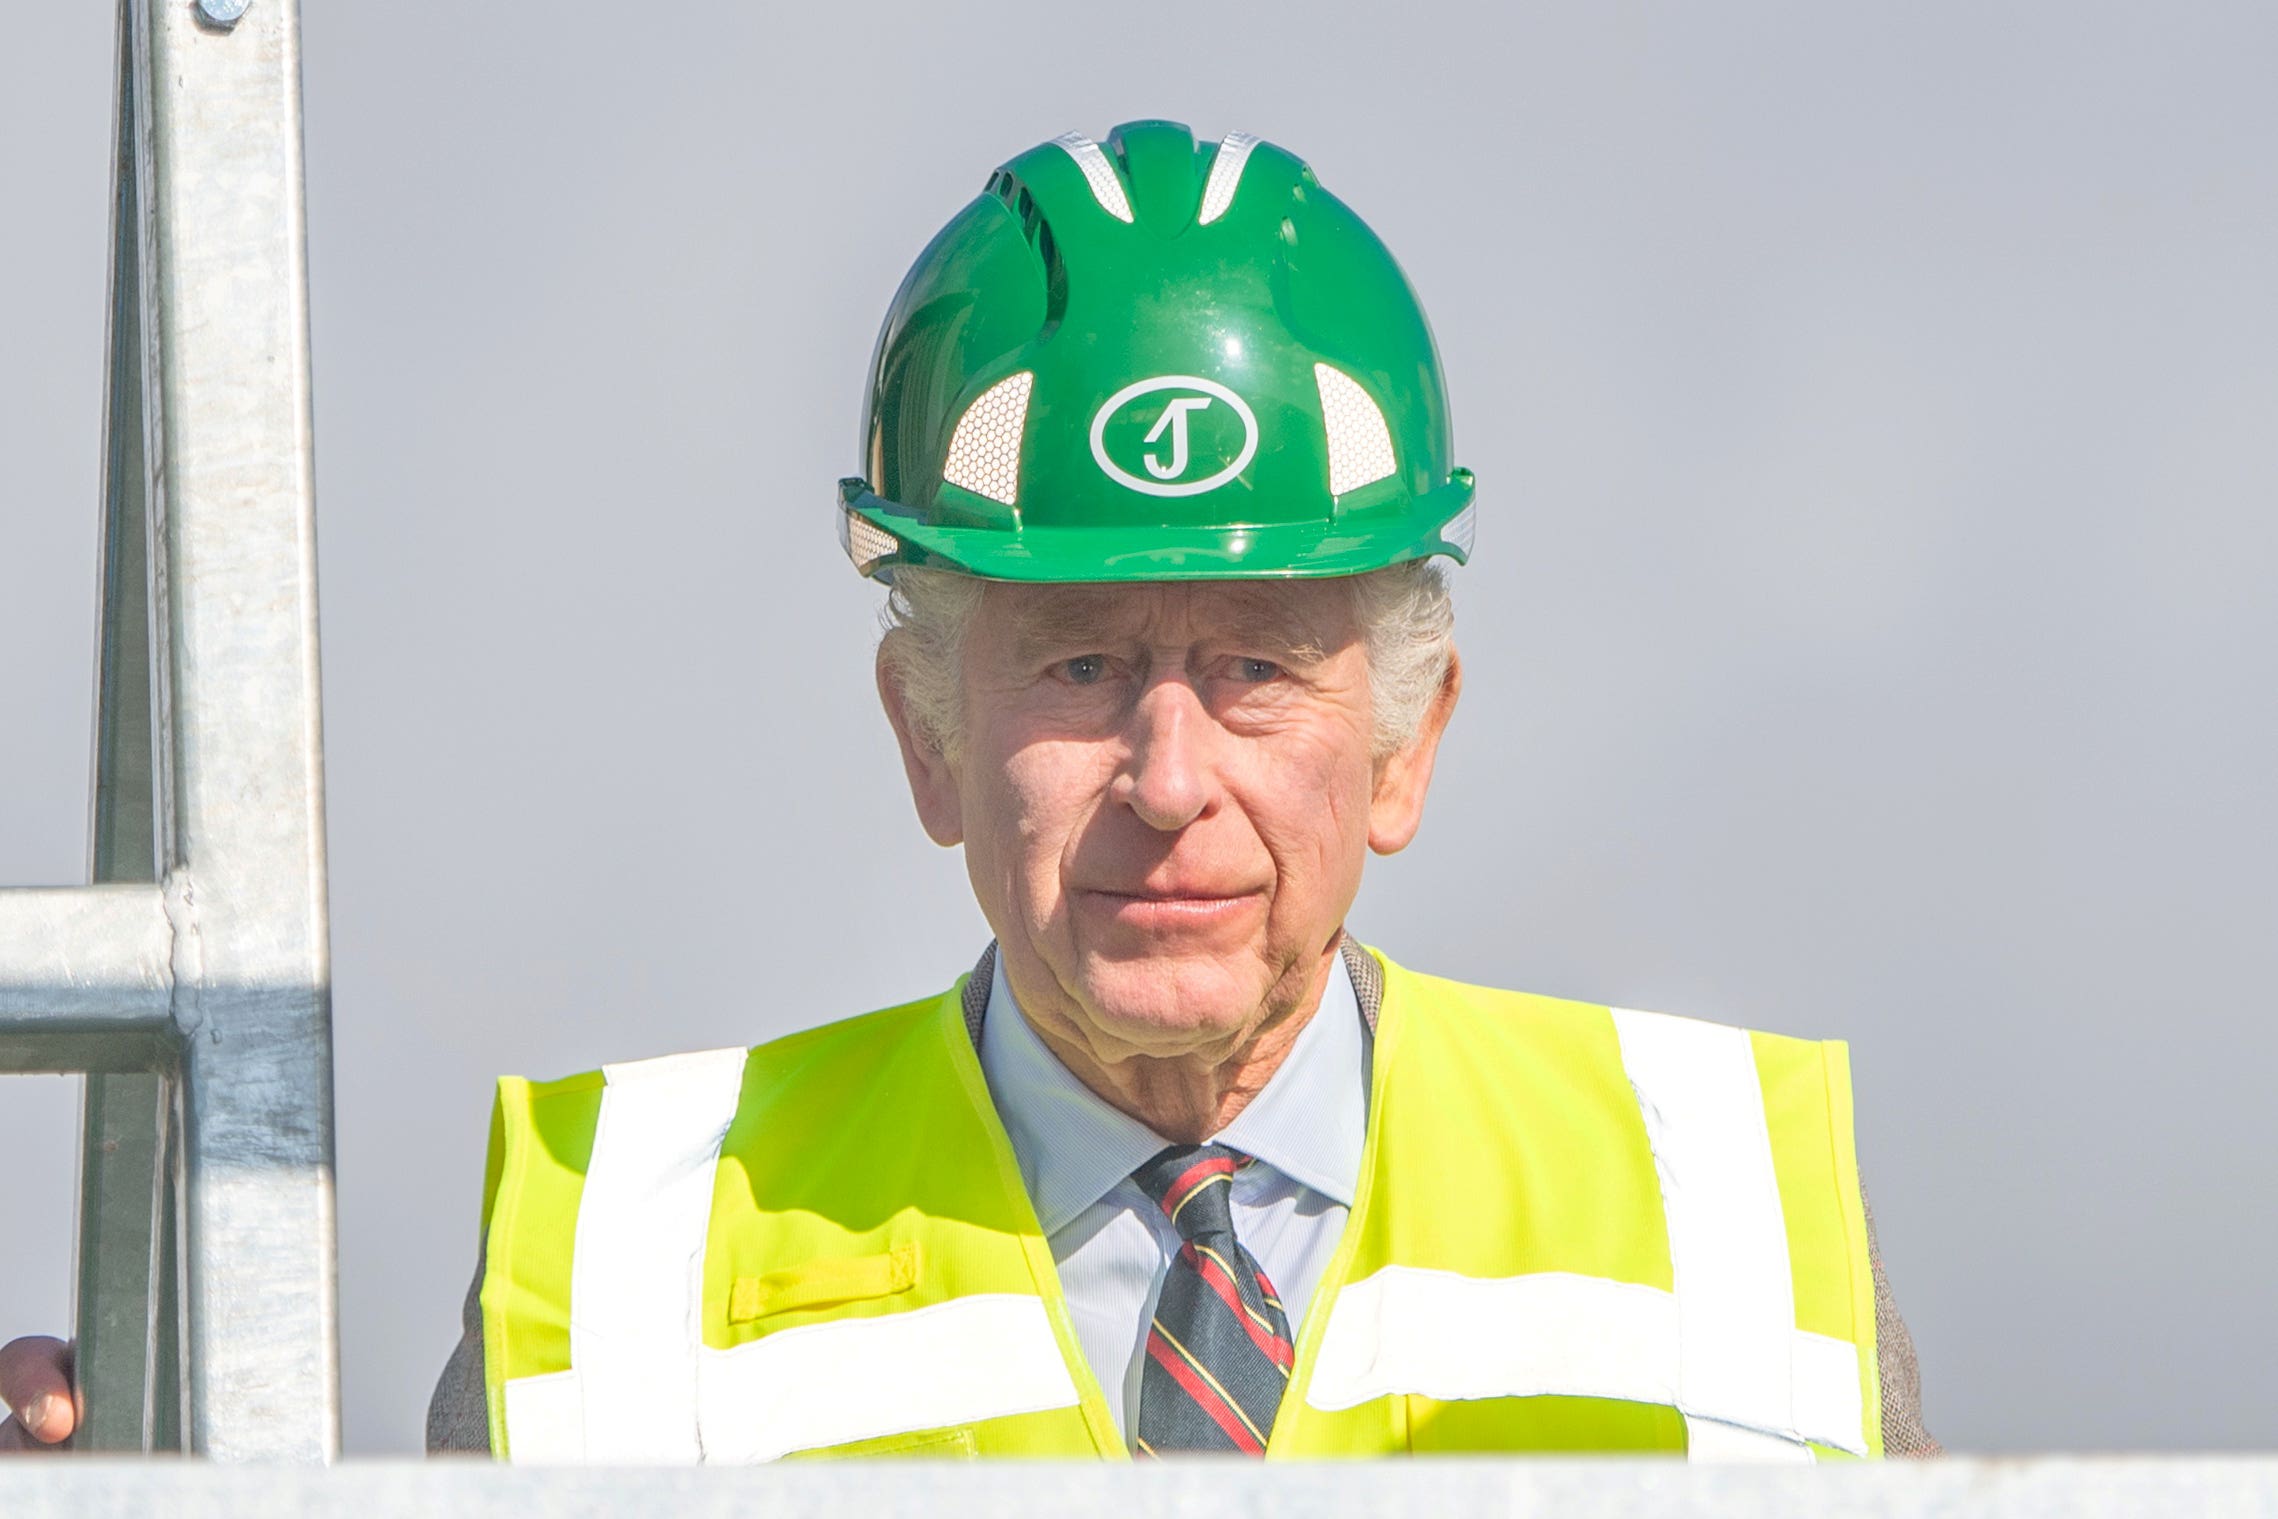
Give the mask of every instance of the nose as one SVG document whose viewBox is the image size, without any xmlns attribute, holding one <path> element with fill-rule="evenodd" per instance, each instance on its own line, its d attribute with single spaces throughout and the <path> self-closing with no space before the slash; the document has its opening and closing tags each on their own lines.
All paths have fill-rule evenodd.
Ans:
<svg viewBox="0 0 2278 1519">
<path fill-rule="evenodd" d="M 1182 679 L 1168 678 L 1153 682 L 1131 709 L 1129 755 L 1111 787 L 1111 796 L 1156 830 L 1174 833 L 1208 813 L 1217 794 L 1212 764 L 1216 724 L 1192 687 Z"/>
</svg>

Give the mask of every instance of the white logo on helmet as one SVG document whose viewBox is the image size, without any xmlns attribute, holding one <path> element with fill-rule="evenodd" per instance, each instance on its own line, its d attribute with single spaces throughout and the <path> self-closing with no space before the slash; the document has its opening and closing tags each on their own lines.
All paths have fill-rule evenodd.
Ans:
<svg viewBox="0 0 2278 1519">
<path fill-rule="evenodd" d="M 1259 440 L 1257 419 L 1245 400 L 1224 385 L 1196 376 L 1170 375 L 1139 381 L 1114 393 L 1091 420 L 1090 443 L 1095 460 L 1108 476 L 1136 492 L 1168 497 L 1195 495 L 1217 488 L 1238 476 L 1255 455 Z M 1108 434 L 1114 423 L 1122 450 L 1139 473 L 1111 456 Z M 1232 442 L 1233 424 L 1239 424 L 1240 443 L 1229 452 L 1223 445 Z M 1147 399 L 1171 392 L 1158 406 Z M 1198 469 L 1210 471 L 1192 479 Z"/>
</svg>

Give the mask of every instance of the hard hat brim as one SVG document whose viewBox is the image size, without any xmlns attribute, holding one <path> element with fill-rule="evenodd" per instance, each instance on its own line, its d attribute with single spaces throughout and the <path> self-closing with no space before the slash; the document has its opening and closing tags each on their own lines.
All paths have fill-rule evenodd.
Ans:
<svg viewBox="0 0 2278 1519">
<path fill-rule="evenodd" d="M 840 481 L 840 510 L 892 540 L 891 549 L 864 534 L 871 553 L 847 549 L 864 575 L 889 580 L 896 566 L 935 569 L 995 580 L 1046 583 L 1092 583 L 1327 577 L 1357 574 L 1435 555 L 1466 563 L 1471 549 L 1470 513 L 1476 489 L 1471 471 L 1456 468 L 1445 482 L 1393 512 L 1374 511 L 1342 521 L 1223 527 L 1034 527 L 954 526 L 926 520 L 929 514 L 878 496 L 860 477 Z"/>
</svg>

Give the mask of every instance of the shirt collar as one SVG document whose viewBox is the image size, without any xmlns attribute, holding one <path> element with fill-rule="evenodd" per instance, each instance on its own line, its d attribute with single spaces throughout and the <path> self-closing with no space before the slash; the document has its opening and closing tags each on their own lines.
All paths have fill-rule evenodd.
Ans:
<svg viewBox="0 0 2278 1519">
<path fill-rule="evenodd" d="M 1365 1044 L 1358 999 L 1342 954 L 1337 955 L 1320 1005 L 1267 1085 L 1215 1139 L 1266 1164 L 1349 1209 L 1356 1189 L 1365 1140 L 1367 1097 Z"/>
<path fill-rule="evenodd" d="M 996 959 L 980 1044 L 981 1064 L 1044 1232 L 1055 1235 L 1169 1142 L 1091 1092 L 1063 1065 L 1023 1018 L 1004 977 L 1001 952 Z M 1317 1010 L 1265 1087 L 1215 1140 L 1239 1150 L 1348 1208 L 1357 1184 L 1366 1126 L 1365 1051 L 1357 997 L 1340 954 Z"/>
</svg>

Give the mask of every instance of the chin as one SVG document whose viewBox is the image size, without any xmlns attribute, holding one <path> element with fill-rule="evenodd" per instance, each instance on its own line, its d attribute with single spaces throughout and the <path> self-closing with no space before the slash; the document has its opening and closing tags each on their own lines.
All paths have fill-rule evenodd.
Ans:
<svg viewBox="0 0 2278 1519">
<path fill-rule="evenodd" d="M 1245 956 L 1239 964 L 1175 956 L 1130 960 L 1103 960 L 1088 956 L 1078 979 L 1079 998 L 1100 1033 L 1143 1052 L 1171 1053 L 1220 1043 L 1255 1023 L 1266 988 L 1259 984 L 1255 959 Z"/>
</svg>

